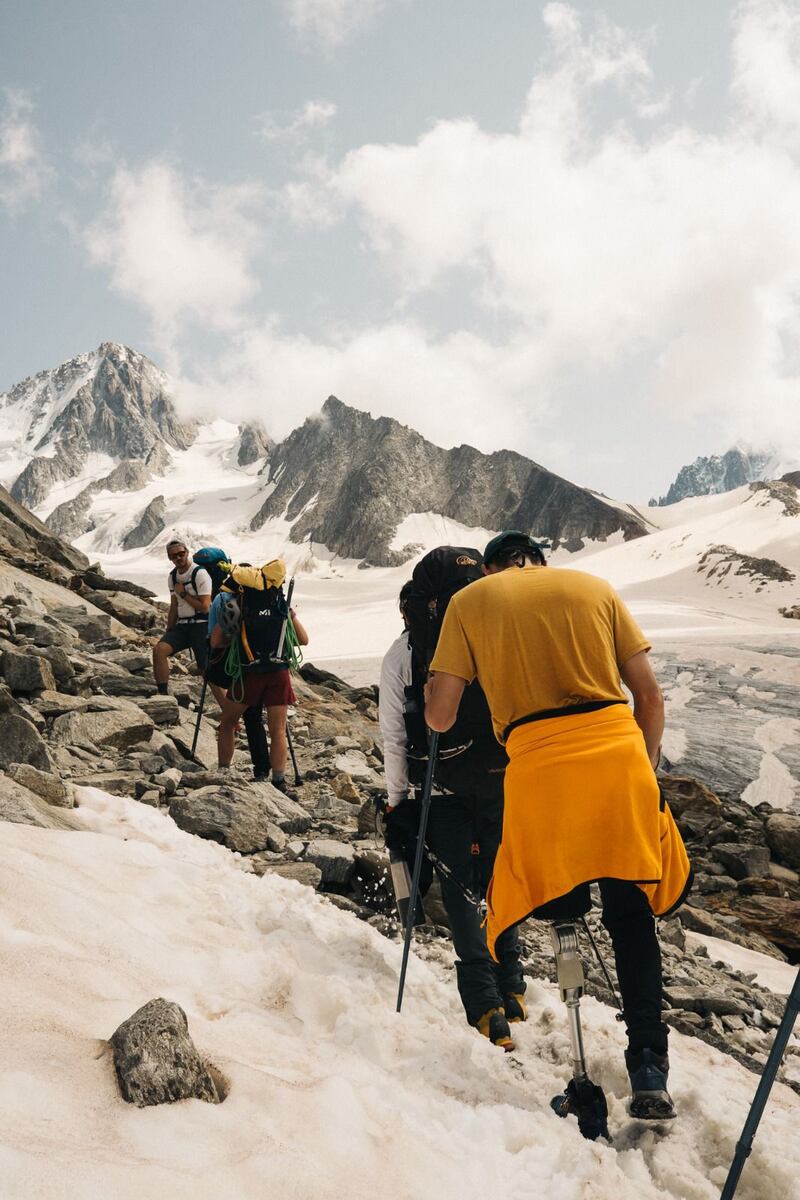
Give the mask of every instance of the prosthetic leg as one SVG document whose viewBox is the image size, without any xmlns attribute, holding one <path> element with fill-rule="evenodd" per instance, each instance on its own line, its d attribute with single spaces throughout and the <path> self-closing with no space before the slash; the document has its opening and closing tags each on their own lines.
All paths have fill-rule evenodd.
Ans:
<svg viewBox="0 0 800 1200">
<path fill-rule="evenodd" d="M 580 999 L 584 991 L 584 972 L 580 957 L 576 924 L 564 921 L 552 921 L 551 935 L 556 962 L 557 975 L 561 998 L 566 1004 L 568 1016 L 573 1076 L 564 1092 L 552 1099 L 551 1106 L 559 1117 L 576 1116 L 581 1134 L 590 1140 L 609 1136 L 607 1121 L 608 1112 L 606 1100 L 602 1089 L 590 1080 L 587 1073 L 580 1017 Z"/>
</svg>

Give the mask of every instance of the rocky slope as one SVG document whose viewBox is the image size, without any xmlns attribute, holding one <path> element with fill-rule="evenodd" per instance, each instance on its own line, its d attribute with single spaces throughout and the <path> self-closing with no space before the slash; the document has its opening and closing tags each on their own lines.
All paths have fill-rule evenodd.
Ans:
<svg viewBox="0 0 800 1200">
<path fill-rule="evenodd" d="M 731 491 L 748 483 L 773 478 L 781 472 L 777 453 L 771 450 L 759 451 L 734 447 L 722 455 L 702 456 L 682 468 L 664 496 L 649 503 L 661 506 L 673 504 L 690 497 L 715 494 Z"/>
<path fill-rule="evenodd" d="M 330 396 L 324 404 L 320 418 L 310 418 L 274 450 L 268 465 L 268 495 L 250 524 L 259 530 L 269 518 L 284 515 L 291 524 L 291 541 L 321 543 L 342 556 L 362 559 L 367 565 L 390 566 L 405 562 L 419 549 L 414 544 L 394 548 L 390 545 L 400 522 L 410 514 L 432 512 L 481 529 L 520 528 L 573 551 L 582 548 L 586 539 L 603 541 L 619 531 L 626 540 L 644 535 L 648 527 L 641 519 L 510 450 L 486 455 L 467 445 L 445 451 L 389 417 L 374 418 Z"/>
<path fill-rule="evenodd" d="M 13 585 L 0 601 L 0 819 L 67 831 L 81 829 L 81 787 L 93 786 L 157 808 L 185 830 L 229 847 L 241 869 L 261 875 L 273 871 L 321 891 L 329 900 L 393 937 L 400 937 L 388 882 L 386 858 L 375 830 L 374 799 L 384 791 L 375 688 L 354 688 L 309 664 L 295 684 L 300 699 L 290 724 L 301 777 L 294 799 L 251 779 L 247 751 L 238 746 L 231 771 L 217 772 L 213 703 L 200 719 L 197 753 L 190 752 L 198 711 L 200 680 L 179 660 L 173 666 L 172 696 L 157 696 L 152 682 L 148 625 L 163 619 L 163 611 L 146 598 L 124 591 L 77 560 L 68 589 L 39 577 L 36 537 L 53 538 L 29 520 L 30 546 L 18 546 Z M 783 999 L 755 984 L 755 978 L 712 960 L 697 934 L 708 934 L 778 957 L 800 961 L 800 816 L 742 803 L 735 791 L 721 799 L 694 779 L 668 772 L 661 781 L 689 845 L 698 875 L 694 893 L 677 918 L 662 924 L 668 1022 L 685 1033 L 705 1039 L 758 1070 L 783 1010 Z M 425 901 L 430 922 L 416 933 L 416 952 L 440 963 L 448 962 L 446 916 L 434 888 Z M 530 975 L 554 977 L 547 927 L 528 922 L 523 931 L 525 966 Z M 611 1004 L 610 990 L 587 944 L 585 948 L 590 991 Z M 795 1038 L 783 1070 L 787 1082 L 800 1089 L 800 1046 Z M 606 936 L 592 918 L 595 934 L 610 967 L 612 958 Z M 110 611 L 101 613 L 88 597 L 106 599 Z M 136 615 L 125 609 L 129 598 L 141 605 Z"/>
</svg>

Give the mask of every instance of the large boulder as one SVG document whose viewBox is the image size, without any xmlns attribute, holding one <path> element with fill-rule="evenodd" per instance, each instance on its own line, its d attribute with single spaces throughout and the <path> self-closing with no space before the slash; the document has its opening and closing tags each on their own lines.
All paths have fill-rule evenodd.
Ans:
<svg viewBox="0 0 800 1200">
<path fill-rule="evenodd" d="M 192 1041 L 185 1012 L 175 1003 L 158 998 L 148 1002 L 118 1027 L 110 1039 L 116 1072 L 123 1098 L 130 1103 L 143 1107 L 192 1098 L 215 1104 L 220 1103 L 222 1098 L 209 1070 Z"/>
<path fill-rule="evenodd" d="M 800 816 L 795 814 L 780 812 L 769 816 L 766 822 L 765 833 L 767 844 L 776 856 L 784 863 L 796 869 L 800 869 Z"/>
<path fill-rule="evenodd" d="M 156 694 L 143 699 L 138 702 L 140 708 L 158 725 L 173 726 L 179 724 L 181 715 L 177 699 L 172 695 L 164 695 Z"/>
<path fill-rule="evenodd" d="M 52 666 L 46 659 L 30 654 L 6 649 L 2 656 L 2 672 L 7 684 L 14 693 L 31 693 L 56 689 L 56 682 Z"/>
<path fill-rule="evenodd" d="M 800 901 L 773 896 L 740 895 L 730 898 L 717 895 L 705 898 L 714 910 L 734 916 L 747 928 L 766 938 L 788 954 L 794 962 L 800 954 Z"/>
<path fill-rule="evenodd" d="M 14 763 L 26 763 L 45 771 L 53 771 L 53 765 L 45 742 L 29 720 L 13 712 L 0 712 L 0 769 L 4 770 Z"/>
<path fill-rule="evenodd" d="M 313 864 L 320 869 L 323 884 L 347 885 L 355 871 L 355 853 L 352 845 L 331 839 L 320 838 L 308 843 L 305 854 L 305 861 Z"/>
<path fill-rule="evenodd" d="M 190 796 L 177 797 L 171 801 L 169 811 L 178 826 L 185 831 L 222 844 L 235 851 L 248 854 L 269 849 L 273 824 L 287 832 L 302 832 L 310 823 L 308 813 L 268 784 L 258 784 L 243 789 L 232 786 L 211 786 L 194 790 Z"/>
<path fill-rule="evenodd" d="M 67 746 L 89 743 L 100 748 L 111 748 L 123 751 L 138 743 L 149 739 L 154 729 L 154 721 L 136 705 L 118 698 L 111 710 L 100 712 L 85 712 L 67 713 L 56 718 L 53 723 L 51 736 L 55 743 Z"/>
<path fill-rule="evenodd" d="M 0 774 L 0 820 L 47 829 L 66 830 L 76 830 L 82 828 L 76 818 L 63 809 L 51 806 L 39 796 L 21 784 L 5 775 Z"/>
<path fill-rule="evenodd" d="M 63 808 L 74 808 L 74 794 L 71 787 L 56 775 L 42 771 L 27 763 L 12 763 L 8 769 L 8 775 L 18 783 L 43 799 L 50 805 Z"/>
<path fill-rule="evenodd" d="M 86 599 L 127 626 L 145 631 L 149 631 L 163 619 L 160 611 L 149 601 L 121 590 L 87 590 L 83 594 Z"/>
</svg>

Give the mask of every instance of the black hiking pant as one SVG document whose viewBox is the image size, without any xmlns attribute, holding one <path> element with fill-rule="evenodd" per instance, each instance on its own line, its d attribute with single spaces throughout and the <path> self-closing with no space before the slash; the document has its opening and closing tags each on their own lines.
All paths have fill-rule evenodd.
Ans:
<svg viewBox="0 0 800 1200">
<path fill-rule="evenodd" d="M 488 950 L 482 916 L 475 906 L 443 871 L 438 871 L 443 901 L 450 921 L 456 960 L 457 984 L 468 1022 L 473 1025 L 490 1009 L 504 1006 L 504 995 L 524 993 L 525 987 L 520 960 L 520 951 L 516 926 L 504 932 L 498 940 L 496 947 L 499 963 L 495 963 Z M 503 801 L 487 802 L 447 795 L 437 795 L 432 798 L 425 844 L 441 860 L 461 886 L 478 898 L 485 898 L 502 832 Z"/>
<path fill-rule="evenodd" d="M 609 878 L 598 880 L 602 901 L 602 921 L 611 938 L 629 1043 L 629 1050 L 635 1054 L 647 1047 L 659 1054 L 666 1054 L 668 1029 L 661 1019 L 662 1005 L 662 974 L 660 949 L 655 928 L 655 919 L 643 891 L 634 883 Z M 532 915 L 538 919 L 577 920 L 591 909 L 590 884 L 582 884 L 569 893 L 537 908 Z"/>
<path fill-rule="evenodd" d="M 258 704 L 250 707 L 244 711 L 243 718 L 250 756 L 253 764 L 254 775 L 268 777 L 270 769 L 269 746 L 263 718 L 263 706 Z"/>
</svg>

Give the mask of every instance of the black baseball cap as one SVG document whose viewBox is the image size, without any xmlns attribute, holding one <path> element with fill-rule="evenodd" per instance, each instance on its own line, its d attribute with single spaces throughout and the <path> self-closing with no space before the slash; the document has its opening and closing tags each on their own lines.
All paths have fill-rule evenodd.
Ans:
<svg viewBox="0 0 800 1200">
<path fill-rule="evenodd" d="M 531 554 L 543 565 L 545 561 L 543 548 L 528 535 L 518 530 L 504 530 L 489 541 L 483 553 L 484 563 L 488 566 L 502 554 L 508 551 L 521 550 Z"/>
</svg>

